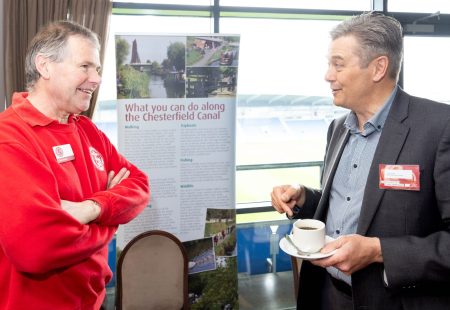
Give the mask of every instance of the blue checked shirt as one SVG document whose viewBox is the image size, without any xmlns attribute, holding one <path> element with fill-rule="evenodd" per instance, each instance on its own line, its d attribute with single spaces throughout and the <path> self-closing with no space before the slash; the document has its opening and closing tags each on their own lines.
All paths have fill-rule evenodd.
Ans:
<svg viewBox="0 0 450 310">
<path fill-rule="evenodd" d="M 364 125 L 364 130 L 360 131 L 358 127 L 358 121 L 354 112 L 350 112 L 345 120 L 344 125 L 349 129 L 350 135 L 349 139 L 345 147 L 334 177 L 330 193 L 329 206 L 326 223 L 326 234 L 334 238 L 344 235 L 352 234 L 356 233 L 358 221 L 360 214 L 363 197 L 369 171 L 378 142 L 385 122 L 397 90 L 396 87 L 391 95 L 381 109 L 371 118 Z M 327 270 L 332 276 L 351 285 L 351 277 L 344 274 L 334 267 L 328 267 Z"/>
</svg>

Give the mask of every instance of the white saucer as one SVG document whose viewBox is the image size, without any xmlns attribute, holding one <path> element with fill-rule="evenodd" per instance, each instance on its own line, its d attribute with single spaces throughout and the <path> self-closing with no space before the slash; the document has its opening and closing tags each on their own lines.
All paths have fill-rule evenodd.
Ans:
<svg viewBox="0 0 450 310">
<path fill-rule="evenodd" d="M 335 250 L 328 253 L 321 253 L 319 252 L 307 254 L 303 255 L 298 253 L 298 252 L 294 247 L 294 246 L 287 241 L 285 237 L 284 237 L 280 240 L 279 244 L 280 248 L 286 253 L 292 256 L 306 260 L 311 260 L 320 259 L 332 256 L 334 254 Z M 327 236 L 325 242 L 328 243 L 336 239 L 333 238 L 328 236 Z"/>
</svg>

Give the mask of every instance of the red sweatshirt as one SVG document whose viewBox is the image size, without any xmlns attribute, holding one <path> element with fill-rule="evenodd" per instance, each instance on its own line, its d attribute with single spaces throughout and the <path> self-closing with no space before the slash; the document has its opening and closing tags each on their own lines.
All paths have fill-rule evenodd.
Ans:
<svg viewBox="0 0 450 310">
<path fill-rule="evenodd" d="M 138 215 L 147 205 L 149 198 L 149 189 L 147 176 L 121 156 L 107 138 L 87 117 L 70 115 L 68 124 L 61 124 L 47 117 L 34 108 L 26 98 L 28 93 L 15 93 L 12 105 L 0 115 L 0 310 L 99 309 L 105 295 L 105 285 L 111 278 L 112 274 L 107 262 L 108 246 L 119 224 L 127 223 Z M 82 201 L 88 199 L 95 200 L 101 207 L 101 213 L 95 221 L 85 225 L 81 224 L 61 208 L 61 200 Z M 107 173 L 111 170 L 118 172 L 123 166 L 130 170 L 130 176 L 112 188 L 106 191 Z M 57 156 L 65 158 L 70 152 L 67 148 L 73 151 L 74 158 L 64 162 L 57 162 Z"/>
</svg>

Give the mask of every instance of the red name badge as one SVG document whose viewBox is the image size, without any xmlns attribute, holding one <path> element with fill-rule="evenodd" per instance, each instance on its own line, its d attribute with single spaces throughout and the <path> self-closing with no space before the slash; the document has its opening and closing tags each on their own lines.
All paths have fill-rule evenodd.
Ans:
<svg viewBox="0 0 450 310">
<path fill-rule="evenodd" d="M 379 164 L 379 185 L 380 189 L 408 190 L 416 191 L 420 191 L 420 172 L 419 165 L 393 165 Z"/>
</svg>

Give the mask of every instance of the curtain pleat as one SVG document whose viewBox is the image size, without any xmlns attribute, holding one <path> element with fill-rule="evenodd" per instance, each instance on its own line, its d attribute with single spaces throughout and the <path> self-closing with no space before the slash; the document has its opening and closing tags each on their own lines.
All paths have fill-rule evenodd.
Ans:
<svg viewBox="0 0 450 310">
<path fill-rule="evenodd" d="M 4 16 L 3 20 L 4 38 L 4 45 L 5 49 L 4 53 L 5 73 L 5 93 L 7 106 L 10 105 L 13 92 L 25 90 L 25 82 L 24 61 L 28 44 L 41 27 L 51 21 L 65 19 L 67 15 L 68 0 L 4 0 Z"/>
<path fill-rule="evenodd" d="M 103 64 L 106 42 L 108 35 L 110 17 L 112 10 L 112 0 L 4 0 L 4 12 L 3 25 L 4 33 L 5 93 L 7 106 L 11 105 L 11 99 L 13 92 L 25 90 L 25 81 L 24 62 L 28 44 L 41 27 L 53 21 L 70 19 L 79 23 L 99 34 L 101 46 L 101 63 Z M 95 107 L 98 92 L 96 92 L 92 99 L 90 109 L 84 114 L 92 118 Z"/>
</svg>

